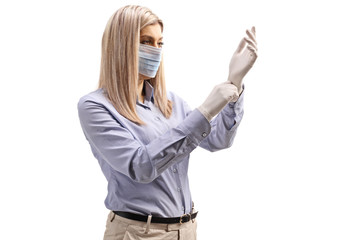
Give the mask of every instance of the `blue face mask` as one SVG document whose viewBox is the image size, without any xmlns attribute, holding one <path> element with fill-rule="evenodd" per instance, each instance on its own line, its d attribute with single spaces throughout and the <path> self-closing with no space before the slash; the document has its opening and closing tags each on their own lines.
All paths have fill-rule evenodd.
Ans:
<svg viewBox="0 0 360 240">
<path fill-rule="evenodd" d="M 162 50 L 163 49 L 154 47 L 144 44 L 140 44 L 139 47 L 139 73 L 145 76 L 153 78 L 156 74 L 158 70 L 161 60 L 161 54 Z"/>
</svg>

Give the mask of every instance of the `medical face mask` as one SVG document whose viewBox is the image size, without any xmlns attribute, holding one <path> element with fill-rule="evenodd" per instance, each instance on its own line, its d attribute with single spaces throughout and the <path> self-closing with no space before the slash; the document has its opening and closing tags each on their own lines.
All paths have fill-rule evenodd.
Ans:
<svg viewBox="0 0 360 240">
<path fill-rule="evenodd" d="M 158 70 L 161 60 L 161 54 L 162 50 L 163 49 L 154 47 L 144 44 L 140 44 L 139 47 L 139 73 L 146 76 L 151 78 L 155 77 L 156 74 Z"/>
</svg>

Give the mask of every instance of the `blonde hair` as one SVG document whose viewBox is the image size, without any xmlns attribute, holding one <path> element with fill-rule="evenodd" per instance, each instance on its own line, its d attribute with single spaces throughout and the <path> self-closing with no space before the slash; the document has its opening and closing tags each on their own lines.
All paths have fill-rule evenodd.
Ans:
<svg viewBox="0 0 360 240">
<path fill-rule="evenodd" d="M 145 124 L 139 117 L 136 111 L 136 105 L 138 81 L 139 74 L 138 69 L 138 53 L 140 38 L 140 31 L 148 25 L 159 24 L 163 32 L 163 22 L 153 13 L 148 8 L 134 5 L 128 5 L 117 10 L 108 21 L 102 39 L 102 50 L 100 74 L 99 83 L 98 87 L 104 89 L 108 98 L 118 112 L 127 119 L 138 124 Z M 172 102 L 167 99 L 163 65 L 163 61 L 161 61 L 158 71 L 155 77 L 149 80 L 154 89 L 154 98 L 155 104 L 160 110 L 166 118 L 170 118 L 172 111 Z"/>
</svg>

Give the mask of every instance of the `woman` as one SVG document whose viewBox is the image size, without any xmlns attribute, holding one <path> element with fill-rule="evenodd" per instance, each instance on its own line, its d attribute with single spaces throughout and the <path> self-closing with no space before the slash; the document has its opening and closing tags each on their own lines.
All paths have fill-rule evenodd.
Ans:
<svg viewBox="0 0 360 240">
<path fill-rule="evenodd" d="M 256 51 L 255 29 L 246 32 L 248 36 L 242 40 L 232 58 L 230 64 L 228 81 L 215 86 L 202 105 L 193 110 L 178 96 L 171 92 L 166 91 L 161 54 L 163 44 L 162 40 L 163 22 L 147 8 L 139 6 L 125 6 L 114 13 L 108 22 L 102 38 L 102 53 L 99 88 L 81 98 L 78 104 L 79 117 L 83 131 L 100 166 L 108 182 L 108 193 L 104 203 L 109 210 L 104 239 L 181 239 L 196 239 L 196 217 L 190 193 L 187 174 L 190 152 L 199 146 L 210 151 L 217 151 L 231 146 L 243 113 L 243 87 L 242 80 L 257 58 Z"/>
</svg>

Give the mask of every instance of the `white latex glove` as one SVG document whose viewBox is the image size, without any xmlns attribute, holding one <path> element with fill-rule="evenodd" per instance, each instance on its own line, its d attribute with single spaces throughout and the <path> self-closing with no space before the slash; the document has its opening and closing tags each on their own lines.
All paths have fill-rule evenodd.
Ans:
<svg viewBox="0 0 360 240">
<path fill-rule="evenodd" d="M 217 114 L 230 102 L 235 100 L 239 98 L 239 95 L 237 87 L 229 81 L 226 81 L 226 82 L 219 84 L 214 87 L 212 91 L 204 102 L 198 109 L 205 117 L 209 122 L 213 117 Z"/>
<path fill-rule="evenodd" d="M 235 85 L 236 85 L 240 94 L 242 91 L 242 82 L 244 77 L 247 73 L 252 67 L 254 63 L 257 58 L 257 44 L 255 36 L 256 35 L 255 31 L 255 27 L 251 27 L 251 31 L 247 30 L 246 31 L 248 37 L 244 37 L 239 44 L 237 49 L 233 55 L 229 65 L 229 73 L 228 80 Z"/>
</svg>

